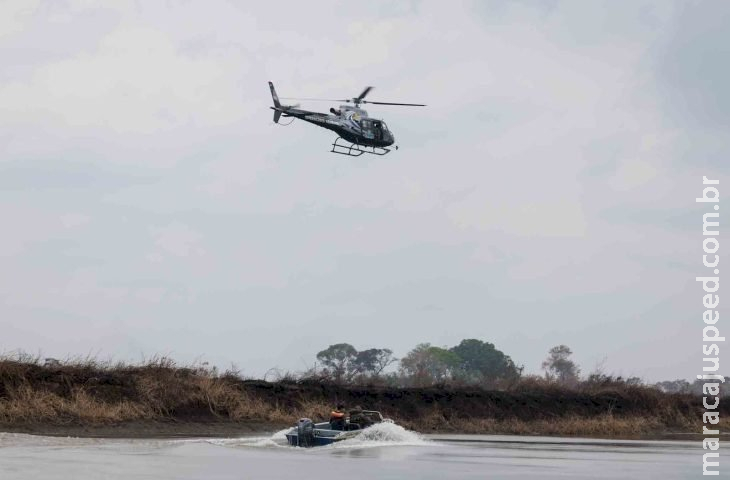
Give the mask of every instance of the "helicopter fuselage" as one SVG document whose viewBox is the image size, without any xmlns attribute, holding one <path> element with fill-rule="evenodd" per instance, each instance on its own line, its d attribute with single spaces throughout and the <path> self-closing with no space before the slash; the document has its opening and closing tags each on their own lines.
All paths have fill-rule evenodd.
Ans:
<svg viewBox="0 0 730 480">
<path fill-rule="evenodd" d="M 395 141 L 393 134 L 389 131 L 387 125 L 382 120 L 370 118 L 364 109 L 347 105 L 342 105 L 339 110 L 331 109 L 336 113 L 330 114 L 299 109 L 292 107 L 271 107 L 274 111 L 279 111 L 285 117 L 293 117 L 333 131 L 349 142 L 360 145 L 383 148 L 392 145 Z"/>
</svg>

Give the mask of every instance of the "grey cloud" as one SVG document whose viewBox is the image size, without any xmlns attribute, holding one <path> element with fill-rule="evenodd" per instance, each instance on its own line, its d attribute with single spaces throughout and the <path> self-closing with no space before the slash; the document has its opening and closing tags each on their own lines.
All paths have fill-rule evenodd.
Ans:
<svg viewBox="0 0 730 480">
<path fill-rule="evenodd" d="M 723 67 L 714 65 L 698 80 L 692 51 L 723 53 L 722 29 L 674 3 L 476 3 L 466 6 L 434 2 L 359 5 L 323 4 L 316 12 L 308 5 L 188 4 L 145 3 L 119 10 L 37 11 L 31 22 L 4 37 L 1 57 L 12 67 L 0 76 L 3 154 L 0 158 L 0 212 L 8 227 L 0 238 L 0 318 L 5 318 L 0 349 L 42 350 L 54 356 L 95 350 L 124 359 L 167 352 L 186 362 L 201 355 L 224 367 L 235 361 L 250 375 L 262 375 L 270 368 L 299 369 L 330 343 L 349 341 L 359 347 L 390 347 L 400 356 L 420 341 L 449 346 L 469 336 L 492 341 L 534 373 L 551 345 L 568 343 L 585 369 L 608 356 L 607 368 L 657 379 L 693 375 L 698 363 L 686 340 L 696 333 L 696 298 L 687 294 L 697 259 L 695 193 L 704 168 L 726 179 L 727 141 L 718 134 L 724 122 L 722 99 L 710 106 L 714 82 L 725 78 Z M 344 159 L 328 153 L 332 134 L 296 122 L 286 129 L 272 125 L 267 80 L 274 80 L 281 96 L 350 96 L 373 83 L 373 99 L 428 102 L 426 110 L 371 109 L 371 115 L 385 118 L 402 148 L 385 158 Z M 689 88 L 699 99 L 681 112 L 673 98 Z M 58 15 L 61 23 L 42 29 Z"/>
</svg>

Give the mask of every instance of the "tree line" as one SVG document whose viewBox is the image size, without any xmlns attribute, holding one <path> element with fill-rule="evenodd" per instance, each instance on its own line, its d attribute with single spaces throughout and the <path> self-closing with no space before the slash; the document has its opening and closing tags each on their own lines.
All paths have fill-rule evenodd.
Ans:
<svg viewBox="0 0 730 480">
<path fill-rule="evenodd" d="M 361 351 L 347 343 L 334 344 L 316 354 L 317 364 L 310 370 L 309 375 L 339 383 L 385 383 L 395 385 L 420 387 L 441 384 L 451 384 L 497 386 L 510 383 L 520 379 L 523 375 L 524 367 L 515 363 L 508 355 L 496 348 L 494 344 L 476 339 L 465 339 L 451 348 L 435 346 L 429 343 L 418 344 L 402 358 L 397 359 L 389 348 L 373 348 Z M 576 364 L 569 358 L 572 352 L 566 345 L 560 345 L 551 349 L 543 365 L 547 377 L 566 383 L 577 381 L 580 371 Z"/>
<path fill-rule="evenodd" d="M 667 393 L 688 393 L 701 395 L 703 381 L 698 380 L 691 383 L 685 380 L 666 381 L 646 385 L 640 378 L 634 377 L 623 378 L 604 374 L 600 368 L 585 376 L 581 376 L 581 369 L 572 358 L 573 351 L 566 345 L 558 345 L 550 349 L 542 363 L 543 377 L 524 375 L 524 366 L 516 364 L 508 355 L 496 348 L 494 344 L 476 339 L 464 339 L 458 345 L 451 347 L 440 347 L 427 343 L 420 343 L 401 358 L 396 358 L 390 348 L 373 348 L 359 351 L 349 343 L 334 344 L 316 354 L 317 363 L 303 376 L 343 384 L 381 384 L 405 387 L 423 387 L 437 385 L 476 385 L 489 388 L 505 388 L 527 379 L 548 381 L 568 386 L 620 384 L 626 386 L 651 386 Z M 730 395 L 730 377 L 721 387 L 721 396 Z"/>
<path fill-rule="evenodd" d="M 701 379 L 695 379 L 692 383 L 684 379 L 678 379 L 671 381 L 664 381 L 656 383 L 655 386 L 666 393 L 692 394 L 700 396 L 707 394 L 703 390 L 703 386 L 709 381 Z M 721 397 L 730 396 L 730 377 L 725 376 L 723 381 L 719 383 L 720 395 Z"/>
</svg>

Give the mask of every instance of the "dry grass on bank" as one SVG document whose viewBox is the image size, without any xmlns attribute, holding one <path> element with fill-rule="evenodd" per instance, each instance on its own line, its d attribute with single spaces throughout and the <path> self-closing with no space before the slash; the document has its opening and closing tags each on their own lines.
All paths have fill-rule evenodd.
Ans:
<svg viewBox="0 0 730 480">
<path fill-rule="evenodd" d="M 168 358 L 156 357 L 138 366 L 87 359 L 42 364 L 39 358 L 0 358 L 0 425 L 111 425 L 137 421 L 212 422 L 257 422 L 290 426 L 300 417 L 327 418 L 335 398 L 349 398 L 351 403 L 377 408 L 408 428 L 424 432 L 441 431 L 496 434 L 522 434 L 633 437 L 669 431 L 701 432 L 700 401 L 692 396 L 669 395 L 648 387 L 626 384 L 610 377 L 604 377 L 569 388 L 539 379 L 525 378 L 501 392 L 462 387 L 435 387 L 431 389 L 401 389 L 394 387 L 341 386 L 320 382 L 288 380 L 273 383 L 243 380 L 237 371 L 220 372 L 204 364 L 180 367 Z M 721 415 L 721 430 L 730 430 L 730 421 Z M 539 413 L 533 416 L 528 410 Z"/>
<path fill-rule="evenodd" d="M 19 388 L 7 390 L 4 398 L 0 398 L 0 422 L 8 424 L 19 423 L 36 423 L 51 422 L 64 423 L 75 421 L 85 424 L 105 424 L 132 420 L 149 419 L 155 417 L 149 407 L 139 403 L 124 400 L 116 402 L 106 402 L 98 400 L 91 396 L 82 389 L 75 389 L 67 399 L 52 392 L 34 389 L 29 386 L 24 386 Z"/>
<path fill-rule="evenodd" d="M 170 359 L 159 357 L 140 365 L 132 365 L 105 363 L 92 360 L 76 360 L 50 365 L 41 365 L 38 358 L 0 359 L 0 423 L 10 424 L 51 422 L 56 423 L 106 424 L 137 420 L 164 420 L 176 418 L 204 417 L 229 421 L 252 420 L 275 423 L 292 423 L 300 412 L 287 410 L 256 397 L 241 387 L 242 380 L 229 372 L 219 375 L 217 371 L 203 366 L 179 367 Z M 309 403 L 302 406 L 313 414 L 323 411 L 326 406 Z"/>
<path fill-rule="evenodd" d="M 538 419 L 527 421 L 516 418 L 453 418 L 447 419 L 436 410 L 417 422 L 405 422 L 404 426 L 422 431 L 455 432 L 471 434 L 497 434 L 594 437 L 634 438 L 671 433 L 701 433 L 703 424 L 700 418 L 683 417 L 680 421 L 669 424 L 660 416 L 638 416 L 620 417 L 607 413 L 592 417 L 569 416 L 551 419 Z M 719 425 L 713 426 L 723 432 L 730 432 L 730 418 L 721 418 Z"/>
</svg>

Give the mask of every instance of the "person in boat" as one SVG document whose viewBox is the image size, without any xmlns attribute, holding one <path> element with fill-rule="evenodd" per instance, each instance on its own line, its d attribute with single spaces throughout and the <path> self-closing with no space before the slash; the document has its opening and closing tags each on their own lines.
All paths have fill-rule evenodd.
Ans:
<svg viewBox="0 0 730 480">
<path fill-rule="evenodd" d="M 360 429 L 367 428 L 375 423 L 365 414 L 360 406 L 356 406 L 355 408 L 350 411 L 350 423 L 358 425 Z"/>
<path fill-rule="evenodd" d="M 342 404 L 338 404 L 335 410 L 332 411 L 330 417 L 330 427 L 334 430 L 344 430 L 346 425 L 346 416 L 344 411 L 344 407 Z"/>
</svg>

